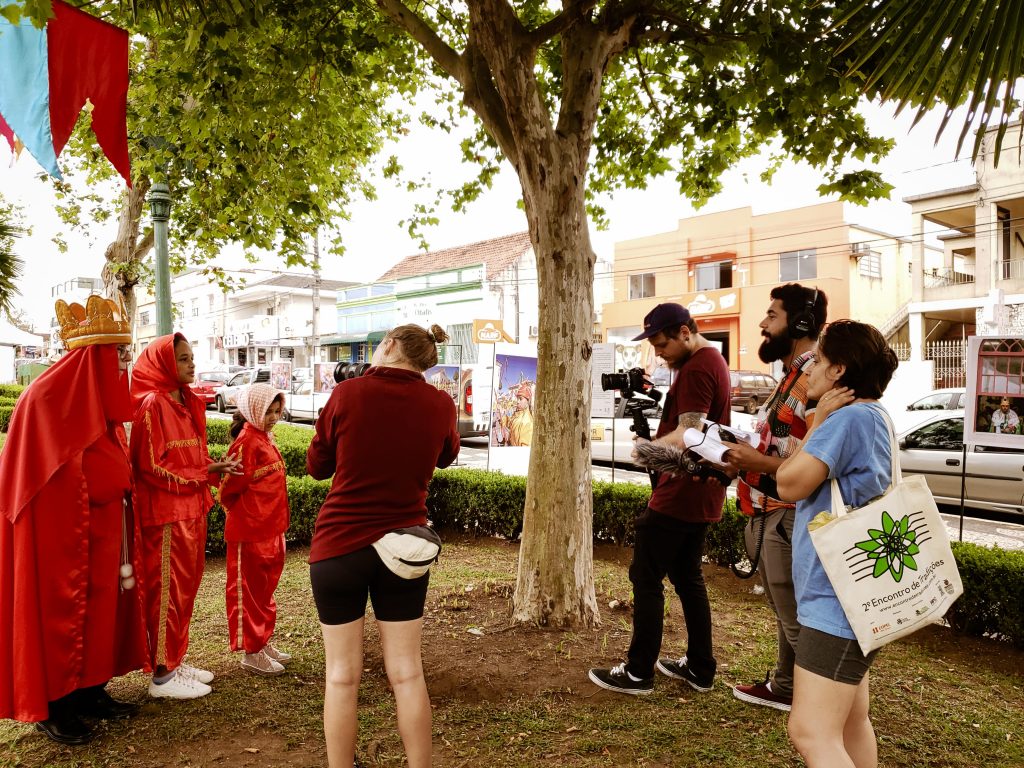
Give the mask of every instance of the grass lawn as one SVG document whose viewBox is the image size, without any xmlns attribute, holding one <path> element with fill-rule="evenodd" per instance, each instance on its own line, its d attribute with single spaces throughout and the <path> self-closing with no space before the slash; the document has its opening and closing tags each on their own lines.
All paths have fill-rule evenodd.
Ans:
<svg viewBox="0 0 1024 768">
<path fill-rule="evenodd" d="M 774 659 L 774 619 L 765 602 L 723 568 L 706 566 L 714 613 L 720 675 L 712 693 L 701 694 L 661 676 L 651 697 L 626 697 L 597 689 L 585 677 L 588 667 L 619 662 L 630 635 L 629 550 L 600 547 L 595 556 L 595 576 L 603 623 L 598 629 L 569 632 L 510 627 L 507 620 L 518 546 L 497 540 L 448 541 L 431 581 L 423 655 L 434 712 L 435 765 L 444 766 L 709 766 L 739 768 L 801 765 L 787 740 L 784 713 L 742 704 L 731 695 L 730 683 L 759 681 Z M 130 721 L 105 725 L 93 744 L 73 749 L 57 746 L 27 725 L 0 723 L 0 766 L 326 766 L 321 724 L 323 655 L 303 550 L 290 554 L 280 589 L 277 645 L 295 656 L 285 676 L 267 679 L 245 674 L 228 648 L 224 602 L 224 560 L 212 559 L 208 564 L 193 623 L 190 661 L 217 672 L 213 695 L 191 702 L 148 701 L 145 678 L 137 673 L 113 682 L 114 695 L 142 703 L 141 713 Z M 1024 654 L 996 642 L 958 637 L 936 626 L 883 650 L 872 671 L 872 708 L 882 766 L 913 768 L 948 766 L 1024 766 Z M 367 623 L 365 670 L 361 691 L 359 757 L 365 765 L 401 766 L 404 762 L 373 621 Z M 664 653 L 675 656 L 684 653 L 681 612 L 676 600 L 668 610 Z"/>
</svg>

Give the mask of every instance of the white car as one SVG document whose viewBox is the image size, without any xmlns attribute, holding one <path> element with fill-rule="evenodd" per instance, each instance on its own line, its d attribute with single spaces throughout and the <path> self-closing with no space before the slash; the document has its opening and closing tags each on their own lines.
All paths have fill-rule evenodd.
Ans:
<svg viewBox="0 0 1024 768">
<path fill-rule="evenodd" d="M 918 399 L 906 406 L 904 411 L 894 409 L 890 411 L 897 433 L 901 433 L 928 420 L 934 416 L 962 416 L 966 401 L 966 393 L 965 388 L 942 388 L 934 391 Z"/>
<path fill-rule="evenodd" d="M 236 408 L 238 395 L 241 389 L 255 383 L 265 383 L 270 381 L 271 373 L 269 368 L 262 367 L 246 369 L 235 374 L 221 387 L 217 390 L 215 404 L 218 412 L 223 413 L 229 409 Z"/>
<path fill-rule="evenodd" d="M 287 421 L 299 420 L 315 421 L 330 397 L 330 393 L 313 392 L 313 380 L 295 382 L 292 387 L 292 391 L 285 394 L 285 411 L 282 418 Z"/>
<path fill-rule="evenodd" d="M 964 457 L 962 440 L 964 420 L 963 412 L 953 415 L 936 415 L 899 435 L 901 469 L 905 475 L 916 474 L 923 475 L 937 503 L 959 506 L 960 500 Z M 1024 449 L 983 446 L 975 446 L 966 456 L 965 506 L 982 510 L 1008 512 L 1024 515 Z"/>
</svg>

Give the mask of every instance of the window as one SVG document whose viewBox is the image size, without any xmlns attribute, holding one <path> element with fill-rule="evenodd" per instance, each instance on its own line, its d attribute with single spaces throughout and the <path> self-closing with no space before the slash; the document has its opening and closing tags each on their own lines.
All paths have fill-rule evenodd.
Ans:
<svg viewBox="0 0 1024 768">
<path fill-rule="evenodd" d="M 150 324 L 151 322 L 150 312 L 148 311 L 140 311 L 139 321 L 140 325 L 145 326 Z"/>
<path fill-rule="evenodd" d="M 927 425 L 909 435 L 906 440 L 906 447 L 927 450 L 962 450 L 963 419 L 944 419 Z"/>
<path fill-rule="evenodd" d="M 655 273 L 644 273 L 629 276 L 629 300 L 633 300 L 652 297 L 655 295 Z"/>
<path fill-rule="evenodd" d="M 191 299 L 191 317 L 199 317 L 199 304 L 198 299 Z"/>
<path fill-rule="evenodd" d="M 208 311 L 213 314 L 215 307 L 215 298 L 214 294 L 208 294 Z"/>
<path fill-rule="evenodd" d="M 695 271 L 696 284 L 695 291 L 705 291 L 732 288 L 732 260 L 715 262 L 703 263 L 696 266 Z"/>
<path fill-rule="evenodd" d="M 877 252 L 869 250 L 862 250 L 858 256 L 858 275 L 865 277 L 879 279 L 881 278 L 881 254 Z"/>
<path fill-rule="evenodd" d="M 786 282 L 813 279 L 817 277 L 816 264 L 816 248 L 800 250 L 780 253 L 779 266 L 780 282 Z"/>
</svg>

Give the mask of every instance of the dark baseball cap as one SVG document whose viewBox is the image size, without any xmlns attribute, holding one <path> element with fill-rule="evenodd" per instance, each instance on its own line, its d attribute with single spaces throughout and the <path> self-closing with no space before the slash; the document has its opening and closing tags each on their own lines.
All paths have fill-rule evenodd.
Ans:
<svg viewBox="0 0 1024 768">
<path fill-rule="evenodd" d="M 678 303 L 663 303 L 654 307 L 644 318 L 643 331 L 640 335 L 634 337 L 633 341 L 644 340 L 662 331 L 667 328 L 687 324 L 691 318 L 689 311 Z"/>
</svg>

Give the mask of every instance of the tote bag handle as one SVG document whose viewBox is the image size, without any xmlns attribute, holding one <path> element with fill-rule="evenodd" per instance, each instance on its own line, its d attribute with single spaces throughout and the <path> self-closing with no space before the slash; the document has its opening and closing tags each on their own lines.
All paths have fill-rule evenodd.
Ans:
<svg viewBox="0 0 1024 768">
<path fill-rule="evenodd" d="M 898 483 L 902 482 L 902 473 L 899 458 L 899 449 L 893 423 L 885 409 L 874 404 L 868 404 L 868 407 L 880 413 L 888 429 L 891 447 L 891 484 L 882 495 L 890 492 Z M 832 515 L 836 518 L 844 516 L 847 512 L 847 506 L 843 499 L 837 478 L 833 477 L 831 481 L 831 493 Z"/>
</svg>

